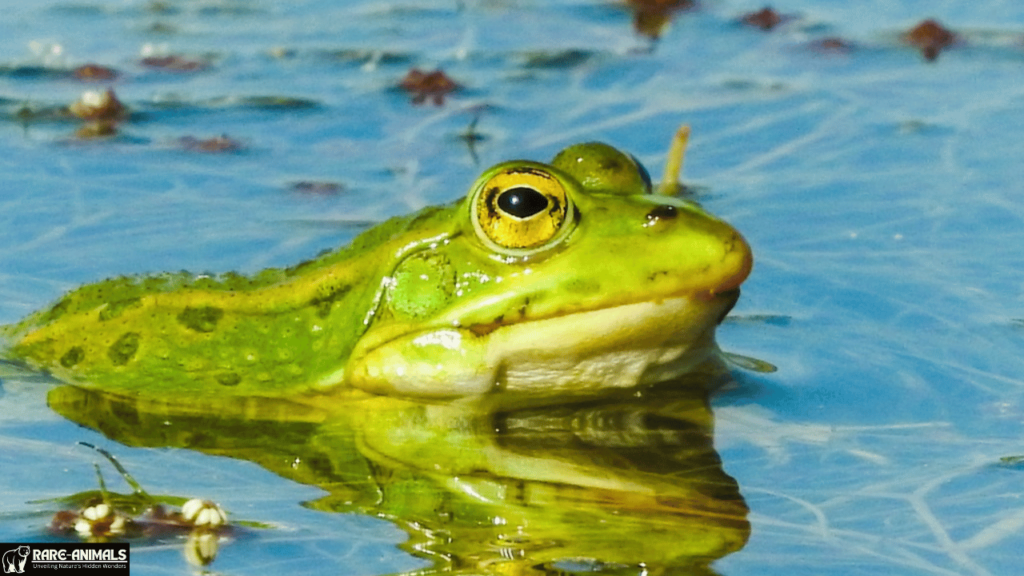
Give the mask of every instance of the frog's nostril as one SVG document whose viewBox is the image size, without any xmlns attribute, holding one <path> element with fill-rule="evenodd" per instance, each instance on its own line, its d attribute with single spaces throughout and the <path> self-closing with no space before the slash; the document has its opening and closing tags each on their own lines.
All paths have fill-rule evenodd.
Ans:
<svg viewBox="0 0 1024 576">
<path fill-rule="evenodd" d="M 678 209 L 672 205 L 664 204 L 662 205 L 658 205 L 649 212 L 646 217 L 649 222 L 653 222 L 664 219 L 672 219 L 678 216 Z"/>
</svg>

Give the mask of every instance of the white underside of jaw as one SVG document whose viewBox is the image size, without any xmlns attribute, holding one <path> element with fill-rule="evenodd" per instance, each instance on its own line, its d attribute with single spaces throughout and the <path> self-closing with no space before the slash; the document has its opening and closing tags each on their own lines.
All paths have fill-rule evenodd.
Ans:
<svg viewBox="0 0 1024 576">
<path fill-rule="evenodd" d="M 654 383 L 685 373 L 718 351 L 713 338 L 714 326 L 722 307 L 710 302 L 696 302 L 685 296 L 655 302 L 643 302 L 504 327 L 490 344 L 493 362 L 502 366 L 493 385 L 499 389 L 515 392 L 554 394 L 565 392 L 575 393 L 615 388 L 625 388 Z"/>
<path fill-rule="evenodd" d="M 713 337 L 715 323 L 729 302 L 697 300 L 687 297 L 674 297 L 657 301 L 637 303 L 506 325 L 479 336 L 466 328 L 441 328 L 408 335 L 366 353 L 348 374 L 353 386 L 373 393 L 436 398 L 453 398 L 501 392 L 538 396 L 580 394 L 632 387 L 663 381 L 685 373 L 719 351 Z"/>
</svg>

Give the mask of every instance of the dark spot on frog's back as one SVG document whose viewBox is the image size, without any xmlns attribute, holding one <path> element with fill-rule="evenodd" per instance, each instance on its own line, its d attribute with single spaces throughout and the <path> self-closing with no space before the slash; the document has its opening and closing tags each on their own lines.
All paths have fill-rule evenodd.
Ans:
<svg viewBox="0 0 1024 576">
<path fill-rule="evenodd" d="M 241 376 L 234 372 L 224 372 L 216 376 L 216 380 L 219 385 L 230 387 L 237 386 L 241 381 Z"/>
<path fill-rule="evenodd" d="M 329 315 L 335 302 L 340 299 L 351 289 L 351 285 L 340 285 L 332 288 L 323 295 L 319 295 L 310 300 L 310 305 L 316 309 L 318 317 L 325 318 Z"/>
<path fill-rule="evenodd" d="M 218 322 L 222 318 L 224 313 L 221 308 L 210 306 L 201 306 L 199 307 L 186 307 L 177 317 L 178 322 L 190 329 L 198 332 L 207 333 L 214 331 Z"/>
<path fill-rule="evenodd" d="M 84 350 L 79 346 L 74 346 L 67 351 L 60 359 L 60 364 L 65 368 L 72 368 L 84 359 Z"/>
<path fill-rule="evenodd" d="M 139 348 L 140 334 L 133 332 L 129 332 L 124 334 L 108 348 L 108 356 L 114 365 L 119 366 L 124 366 L 134 357 Z"/>
</svg>

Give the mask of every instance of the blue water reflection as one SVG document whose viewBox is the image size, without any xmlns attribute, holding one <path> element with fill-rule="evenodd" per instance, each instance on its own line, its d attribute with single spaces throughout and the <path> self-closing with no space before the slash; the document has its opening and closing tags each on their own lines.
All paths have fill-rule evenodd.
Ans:
<svg viewBox="0 0 1024 576">
<path fill-rule="evenodd" d="M 685 174 L 704 204 L 745 232 L 758 261 L 731 320 L 719 330 L 723 348 L 778 364 L 775 375 L 738 373 L 738 385 L 714 398 L 717 450 L 751 508 L 752 536 L 746 547 L 714 564 L 721 574 L 1010 574 L 1018 570 L 1023 516 L 1020 467 L 1001 465 L 1001 458 L 1022 454 L 1024 237 L 1019 135 L 1024 128 L 1024 5 L 1010 2 L 846 2 L 793 0 L 774 7 L 797 18 L 768 33 L 737 24 L 758 3 L 710 2 L 677 14 L 656 42 L 633 31 L 630 12 L 613 2 L 413 1 L 399 2 L 69 1 L 7 2 L 0 27 L 0 321 L 12 322 L 76 285 L 114 275 L 178 269 L 245 272 L 294 263 L 347 241 L 370 222 L 461 196 L 481 167 L 515 156 L 544 160 L 570 142 L 601 138 L 633 152 L 657 174 L 669 136 L 682 121 L 694 128 Z M 417 569 L 424 563 L 396 548 L 406 535 L 387 522 L 360 516 L 320 513 L 298 506 L 320 492 L 269 473 L 253 464 L 180 450 L 128 448 L 63 420 L 45 406 L 46 387 L 25 376 L 4 376 L 0 408 L 0 541 L 32 539 L 50 519 L 44 506 L 28 503 L 92 488 L 91 455 L 73 447 L 77 440 L 108 445 L 152 491 L 198 492 L 247 517 L 287 525 L 270 545 L 239 545 L 215 565 L 222 573 L 277 573 L 276 561 L 305 556 L 305 573 L 382 574 Z M 137 116 L 119 126 L 119 137 L 84 140 L 75 136 L 78 121 L 48 113 L 109 84 Z M 463 86 L 441 106 L 413 104 L 396 84 L 413 67 L 442 69 Z M 927 17 L 937 18 L 964 39 L 930 63 L 900 41 L 900 33 Z M 144 54 L 180 55 L 210 64 L 195 73 L 153 69 L 139 63 Z M 186 572 L 179 550 L 160 549 L 140 561 L 138 573 Z M 238 139 L 243 149 L 218 155 L 183 149 L 179 139 L 222 136 Z M 122 72 L 112 83 L 82 83 L 69 71 L 92 61 Z M 296 181 L 337 182 L 337 194 L 301 194 L 290 188 Z M 851 43 L 847 52 L 821 52 L 809 43 L 833 35 Z M 264 97 L 301 98 L 308 106 L 252 105 Z M 462 136 L 474 121 L 479 138 L 471 151 Z"/>
</svg>

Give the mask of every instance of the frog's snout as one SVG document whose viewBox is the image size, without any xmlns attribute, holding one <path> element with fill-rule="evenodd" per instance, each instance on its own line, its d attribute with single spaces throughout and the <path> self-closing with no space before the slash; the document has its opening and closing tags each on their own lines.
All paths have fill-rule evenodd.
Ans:
<svg viewBox="0 0 1024 576">
<path fill-rule="evenodd" d="M 753 265 L 753 257 L 751 248 L 744 238 L 733 229 L 731 237 L 724 243 L 725 251 L 723 261 L 726 265 L 726 269 L 732 271 L 711 292 L 711 296 L 718 296 L 738 289 L 751 273 Z"/>
</svg>

